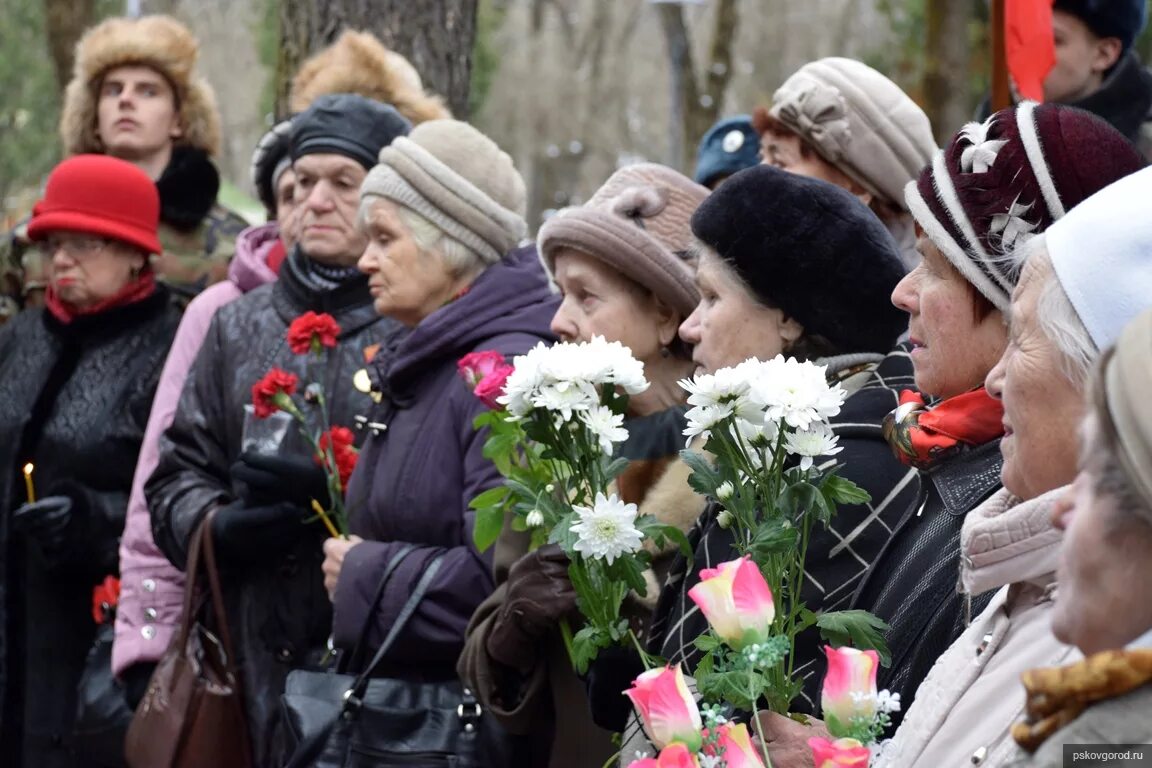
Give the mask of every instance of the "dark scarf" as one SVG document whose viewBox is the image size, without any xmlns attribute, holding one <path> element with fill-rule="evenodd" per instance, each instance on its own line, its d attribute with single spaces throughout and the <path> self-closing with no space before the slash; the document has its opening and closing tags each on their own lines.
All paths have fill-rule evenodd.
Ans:
<svg viewBox="0 0 1152 768">
<path fill-rule="evenodd" d="M 1070 105 L 1093 113 L 1104 119 L 1135 144 L 1139 139 L 1141 125 L 1148 120 L 1152 109 L 1152 73 L 1145 69 L 1137 54 L 1131 50 L 1124 54 L 1106 78 L 1099 89 L 1085 98 Z"/>
<path fill-rule="evenodd" d="M 154 294 L 157 288 L 154 274 L 151 269 L 146 269 L 138 278 L 132 281 L 115 295 L 92 306 L 84 308 L 78 308 L 64 302 L 58 297 L 53 286 L 49 285 L 45 295 L 45 308 L 63 325 L 68 325 L 79 317 L 98 315 L 113 309 L 137 303 L 146 299 Z"/>
<path fill-rule="evenodd" d="M 969 449 L 987 443 L 1003 434 L 1003 407 L 1000 401 L 993 399 L 982 386 L 974 390 L 948 399 L 929 409 L 920 393 L 904 389 L 899 398 L 900 405 L 885 417 L 883 424 L 883 434 L 898 459 L 904 464 L 921 470 L 928 469 Z"/>
<path fill-rule="evenodd" d="M 1025 751 L 1034 752 L 1049 738 L 1062 728 L 1074 721 L 1085 709 L 1095 703 L 1119 697 L 1152 682 L 1152 649 L 1140 648 L 1099 653 L 1065 667 L 1035 669 L 1024 672 L 1022 679 L 1027 693 L 1026 720 L 1012 725 L 1012 736 Z"/>
<path fill-rule="evenodd" d="M 174 147 L 170 160 L 161 177 L 156 181 L 161 203 L 160 220 L 179 231 L 188 232 L 199 226 L 214 206 L 220 186 L 220 178 L 217 170 L 207 154 L 202 150 L 189 147 Z"/>
</svg>

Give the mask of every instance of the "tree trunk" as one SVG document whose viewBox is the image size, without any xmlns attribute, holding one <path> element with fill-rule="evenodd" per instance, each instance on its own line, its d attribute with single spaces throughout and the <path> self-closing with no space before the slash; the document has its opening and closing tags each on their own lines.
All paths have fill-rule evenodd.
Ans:
<svg viewBox="0 0 1152 768">
<path fill-rule="evenodd" d="M 467 113 L 478 0 L 439 0 L 432 2 L 405 0 L 280 0 L 281 43 L 276 70 L 276 102 L 278 115 L 285 113 L 292 76 L 308 55 L 333 42 L 343 29 L 351 28 L 373 32 L 389 48 L 405 56 L 420 74 L 427 88 L 443 96 L 455 116 L 466 120 Z"/>
<path fill-rule="evenodd" d="M 52 59 L 58 86 L 62 92 L 71 78 L 76 44 L 83 33 L 95 20 L 95 0 L 44 0 L 44 7 L 48 47 Z"/>
<path fill-rule="evenodd" d="M 930 119 L 938 143 L 945 142 L 971 117 L 973 105 L 969 103 L 969 63 L 970 53 L 968 27 L 972 7 L 967 3 L 950 0 L 928 0 L 926 7 L 926 28 L 927 34 L 923 80 L 924 108 Z"/>
</svg>

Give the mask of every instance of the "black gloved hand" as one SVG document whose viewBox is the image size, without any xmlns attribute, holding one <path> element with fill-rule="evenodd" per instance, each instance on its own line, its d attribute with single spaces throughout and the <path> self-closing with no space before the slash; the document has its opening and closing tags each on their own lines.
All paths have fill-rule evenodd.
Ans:
<svg viewBox="0 0 1152 768">
<path fill-rule="evenodd" d="M 325 472 L 312 458 L 294 454 L 281 455 L 245 451 L 232 466 L 231 471 L 238 495 L 251 507 L 291 501 L 302 509 L 309 509 L 311 500 L 315 499 L 326 508 L 331 505 Z"/>
<path fill-rule="evenodd" d="M 558 545 L 552 544 L 526 554 L 511 567 L 508 577 L 506 599 L 498 614 L 487 640 L 486 649 L 494 659 L 507 666 L 522 669 L 530 667 L 537 655 L 540 638 L 563 619 L 576 613 L 576 593 L 568 575 L 569 558 Z"/>
<path fill-rule="evenodd" d="M 52 495 L 23 505 L 14 512 L 11 521 L 14 529 L 37 541 L 46 559 L 51 563 L 57 563 L 67 555 L 71 540 L 70 531 L 74 518 L 74 503 L 70 497 L 61 495 Z"/>
<path fill-rule="evenodd" d="M 590 665 L 585 681 L 593 721 L 599 727 L 618 733 L 625 730 L 632 707 L 630 699 L 620 693 L 631 687 L 636 677 L 644 672 L 644 665 L 635 649 L 628 647 L 614 646 L 602 650 Z"/>
<path fill-rule="evenodd" d="M 119 678 L 129 707 L 135 712 L 146 693 L 150 682 L 157 665 L 155 662 L 137 662 L 125 670 Z"/>
<path fill-rule="evenodd" d="M 217 556 L 222 563 L 233 565 L 264 562 L 282 553 L 309 531 L 304 522 L 308 515 L 300 506 L 285 502 L 259 506 L 248 506 L 241 500 L 220 508 L 212 519 L 212 533 Z"/>
</svg>

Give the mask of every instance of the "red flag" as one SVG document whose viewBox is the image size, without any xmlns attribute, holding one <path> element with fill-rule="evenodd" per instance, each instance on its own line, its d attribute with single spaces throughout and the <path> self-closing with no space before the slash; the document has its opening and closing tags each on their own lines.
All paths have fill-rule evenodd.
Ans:
<svg viewBox="0 0 1152 768">
<path fill-rule="evenodd" d="M 1009 72 L 1019 94 L 1024 98 L 1039 101 L 1043 101 L 1043 81 L 1055 63 L 1055 55 L 1052 22 L 1052 10 L 1053 0 L 1006 0 L 1005 19 L 1007 63 Z"/>
</svg>

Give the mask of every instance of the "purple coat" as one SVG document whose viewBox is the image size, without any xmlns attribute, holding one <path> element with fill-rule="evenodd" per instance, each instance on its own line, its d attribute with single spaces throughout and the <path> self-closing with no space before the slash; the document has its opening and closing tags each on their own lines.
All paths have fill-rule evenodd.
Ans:
<svg viewBox="0 0 1152 768">
<path fill-rule="evenodd" d="M 376 359 L 386 361 L 373 372 L 385 396 L 370 420 L 389 425 L 367 439 L 347 492 L 351 530 L 367 540 L 347 551 L 334 599 L 334 630 L 337 646 L 351 649 L 365 623 L 369 625 L 368 644 L 374 652 L 429 562 L 440 554 L 446 556 L 421 605 L 390 652 L 383 673 L 407 678 L 446 679 L 455 675 L 455 664 L 463 647 L 465 630 L 475 609 L 493 589 L 491 550 L 481 554 L 472 543 L 474 512 L 468 508 L 472 497 L 502 482 L 498 471 L 481 453 L 486 434 L 473 429 L 472 420 L 486 408 L 457 376 L 456 361 L 470 351 L 494 349 L 508 357 L 526 352 L 540 341 L 553 342 L 548 326 L 558 305 L 533 245 L 518 249 L 479 276 L 467 294 L 427 317 L 389 353 Z M 370 604 L 386 565 L 405 541 L 418 547 L 394 574 L 378 609 Z"/>
<path fill-rule="evenodd" d="M 120 544 L 121 593 L 117 613 L 112 658 L 113 671 L 118 677 L 135 663 L 156 663 L 167 648 L 181 618 L 185 574 L 173 566 L 155 544 L 143 489 L 145 482 L 157 465 L 159 437 L 173 420 L 185 379 L 200 349 L 216 311 L 250 290 L 275 280 L 277 275 L 266 265 L 267 254 L 280 238 L 275 222 L 245 229 L 237 238 L 235 254 L 229 267 L 229 279 L 207 288 L 190 303 L 182 318 L 162 373 L 145 432 L 132 484 L 124 532 Z"/>
</svg>

